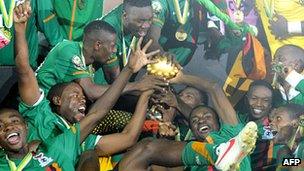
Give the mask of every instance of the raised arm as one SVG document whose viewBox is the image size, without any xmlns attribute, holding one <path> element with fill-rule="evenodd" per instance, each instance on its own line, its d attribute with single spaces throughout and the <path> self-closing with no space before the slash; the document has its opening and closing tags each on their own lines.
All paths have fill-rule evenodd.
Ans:
<svg viewBox="0 0 304 171">
<path fill-rule="evenodd" d="M 135 144 L 141 132 L 145 118 L 147 110 L 148 103 L 150 95 L 153 93 L 153 90 L 149 90 L 145 92 L 140 96 L 140 97 L 136 107 L 135 112 L 130 121 L 121 133 L 112 134 L 108 135 L 102 137 L 98 143 L 96 147 L 96 149 L 98 156 L 107 156 L 120 152 L 129 148 Z"/>
<path fill-rule="evenodd" d="M 148 76 L 141 80 L 135 82 L 131 82 L 127 83 L 127 84 L 123 90 L 122 93 L 123 94 L 133 93 L 134 91 L 138 91 L 143 92 L 147 90 L 152 89 L 154 88 L 159 89 L 160 86 L 166 86 L 167 84 L 164 80 L 154 77 L 150 77 Z M 102 96 L 110 86 L 111 85 L 98 85 L 94 83 L 93 83 L 91 78 L 80 78 L 82 79 L 77 79 L 76 82 L 80 84 L 84 91 L 87 97 L 91 100 L 95 100 Z"/>
<path fill-rule="evenodd" d="M 117 100 L 132 74 L 137 72 L 144 66 L 155 61 L 148 59 L 160 51 L 154 51 L 147 54 L 146 53 L 147 48 L 151 45 L 152 41 L 149 41 L 141 50 L 141 46 L 143 38 L 140 38 L 137 44 L 136 50 L 133 52 L 127 65 L 122 71 L 119 76 L 110 87 L 106 91 L 93 105 L 89 112 L 88 116 L 83 119 L 80 123 L 81 137 L 81 142 L 83 141 L 96 125 L 100 119 L 104 117 L 113 106 Z"/>
<path fill-rule="evenodd" d="M 190 75 L 185 75 L 181 72 L 179 72 L 177 76 L 177 77 L 172 80 L 173 83 L 179 83 L 188 85 L 196 88 L 202 91 L 208 92 L 210 94 L 211 98 L 212 101 L 216 111 L 223 122 L 229 124 L 234 125 L 238 123 L 236 112 L 221 88 L 216 82 L 203 77 L 199 77 Z"/>
<path fill-rule="evenodd" d="M 40 96 L 40 93 L 38 84 L 34 72 L 30 66 L 29 61 L 28 51 L 28 47 L 25 35 L 26 31 L 26 24 L 31 14 L 31 10 L 30 3 L 29 1 L 25 1 L 24 3 L 17 6 L 14 10 L 14 23 L 16 40 L 15 44 L 16 56 L 15 60 L 16 64 L 16 68 L 18 73 L 18 85 L 20 96 L 23 102 L 26 104 L 31 106 L 37 102 Z"/>
</svg>

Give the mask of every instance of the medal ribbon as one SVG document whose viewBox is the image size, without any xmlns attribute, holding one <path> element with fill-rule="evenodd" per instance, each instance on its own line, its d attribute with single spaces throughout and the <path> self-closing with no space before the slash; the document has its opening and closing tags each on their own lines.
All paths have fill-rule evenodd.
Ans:
<svg viewBox="0 0 304 171">
<path fill-rule="evenodd" d="M 7 160 L 11 171 L 22 171 L 27 164 L 31 161 L 33 155 L 30 151 L 22 160 L 18 167 L 16 167 L 16 164 L 8 158 L 7 154 L 6 156 L 6 160 Z"/>
<path fill-rule="evenodd" d="M 132 38 L 130 46 L 128 50 L 128 54 L 127 52 L 126 48 L 127 49 L 124 36 L 123 37 L 123 65 L 125 66 L 127 63 L 132 50 L 134 50 L 135 42 L 136 42 L 136 38 L 134 35 Z"/>
<path fill-rule="evenodd" d="M 15 6 L 15 0 L 11 0 L 9 11 L 9 13 L 7 13 L 6 7 L 4 1 L 5 0 L 0 0 L 0 9 L 3 16 L 4 24 L 7 28 L 11 28 L 13 23 L 13 10 Z"/>
<path fill-rule="evenodd" d="M 189 5 L 189 0 L 185 0 L 185 2 L 183 12 L 183 16 L 181 13 L 180 6 L 178 0 L 173 0 L 174 8 L 177 18 L 178 22 L 182 25 L 184 25 L 187 21 L 188 17 Z"/>
</svg>

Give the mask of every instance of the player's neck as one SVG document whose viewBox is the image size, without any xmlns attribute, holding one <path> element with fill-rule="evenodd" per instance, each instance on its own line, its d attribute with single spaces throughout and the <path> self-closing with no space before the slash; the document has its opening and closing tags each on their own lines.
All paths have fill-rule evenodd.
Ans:
<svg viewBox="0 0 304 171">
<path fill-rule="evenodd" d="M 14 159 L 23 158 L 29 151 L 29 145 L 27 144 L 25 145 L 20 149 L 16 151 L 7 151 L 7 154 L 9 158 L 16 158 Z"/>
</svg>

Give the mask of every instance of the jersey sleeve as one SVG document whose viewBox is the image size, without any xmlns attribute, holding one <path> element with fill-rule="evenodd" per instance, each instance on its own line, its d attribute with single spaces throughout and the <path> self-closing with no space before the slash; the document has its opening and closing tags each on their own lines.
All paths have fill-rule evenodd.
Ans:
<svg viewBox="0 0 304 171">
<path fill-rule="evenodd" d="M 52 111 L 48 100 L 46 99 L 45 98 L 43 93 L 42 93 L 39 100 L 32 106 L 27 105 L 23 102 L 21 101 L 19 105 L 19 110 L 20 114 L 24 117 L 27 122 L 30 122 L 34 129 L 29 130 L 29 138 L 30 140 L 37 139 L 44 141 L 50 136 L 55 128 L 56 122 L 58 119 L 54 113 Z"/>
<path fill-rule="evenodd" d="M 286 81 L 293 87 L 298 91 L 303 94 L 304 94 L 304 75 L 301 74 L 296 72 L 297 71 L 291 71 L 291 73 L 286 77 Z"/>
<path fill-rule="evenodd" d="M 63 30 L 60 26 L 58 22 L 57 17 L 54 11 L 53 5 L 51 0 L 45 0 L 41 1 L 37 0 L 36 3 L 36 8 L 35 10 L 37 14 L 37 18 L 39 29 L 43 32 L 51 46 L 55 46 L 55 45 L 63 40 L 65 34 Z"/>
<path fill-rule="evenodd" d="M 162 28 L 165 22 L 166 18 L 166 16 L 168 9 L 166 2 L 167 1 L 161 0 L 154 0 L 152 1 L 153 15 L 153 25 L 160 26 L 158 27 Z"/>
<path fill-rule="evenodd" d="M 98 143 L 102 136 L 98 135 L 90 134 L 81 145 L 81 152 L 82 152 L 89 150 L 93 150 Z"/>
<path fill-rule="evenodd" d="M 57 73 L 63 82 L 70 82 L 76 79 L 85 78 L 90 77 L 90 73 L 88 68 L 82 58 L 79 52 L 80 48 L 74 45 L 72 46 L 67 45 L 63 47 L 58 51 L 58 55 L 59 59 L 57 59 L 56 67 Z"/>
</svg>

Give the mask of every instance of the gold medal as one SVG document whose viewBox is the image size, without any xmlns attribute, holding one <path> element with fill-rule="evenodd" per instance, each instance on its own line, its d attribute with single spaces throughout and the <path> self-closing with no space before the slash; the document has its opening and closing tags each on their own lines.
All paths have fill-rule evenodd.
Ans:
<svg viewBox="0 0 304 171">
<path fill-rule="evenodd" d="M 179 41 L 185 41 L 186 40 L 188 35 L 187 34 L 181 26 L 180 29 L 179 27 L 175 34 L 176 39 Z"/>
<path fill-rule="evenodd" d="M 234 17 L 236 23 L 240 23 L 244 21 L 244 14 L 241 10 L 237 10 L 233 13 Z"/>
</svg>

